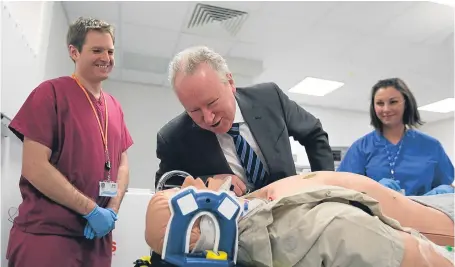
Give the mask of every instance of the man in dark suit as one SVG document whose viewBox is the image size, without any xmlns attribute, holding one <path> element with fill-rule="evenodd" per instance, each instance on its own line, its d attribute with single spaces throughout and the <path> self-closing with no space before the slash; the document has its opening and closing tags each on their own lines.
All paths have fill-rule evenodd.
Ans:
<svg viewBox="0 0 455 267">
<path fill-rule="evenodd" d="M 180 170 L 203 179 L 208 177 L 221 178 L 231 175 L 236 195 L 240 196 L 246 192 L 258 189 L 279 179 L 296 174 L 289 138 L 291 136 L 305 147 L 312 171 L 327 170 L 334 171 L 334 162 L 327 134 L 323 129 L 320 121 L 293 101 L 274 83 L 266 83 L 244 88 L 236 88 L 231 74 L 225 61 L 220 55 L 205 47 L 194 47 L 185 50 L 175 56 L 169 67 L 170 81 L 175 92 L 186 111 L 167 123 L 157 134 L 157 156 L 160 160 L 159 169 L 156 173 L 155 185 L 164 173 L 173 170 Z"/>
</svg>

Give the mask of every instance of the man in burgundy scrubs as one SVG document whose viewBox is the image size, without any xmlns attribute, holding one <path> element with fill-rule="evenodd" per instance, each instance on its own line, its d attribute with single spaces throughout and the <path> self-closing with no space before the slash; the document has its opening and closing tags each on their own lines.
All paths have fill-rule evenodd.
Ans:
<svg viewBox="0 0 455 267">
<path fill-rule="evenodd" d="M 45 81 L 33 90 L 11 123 L 9 127 L 23 142 L 23 151 L 22 174 L 19 185 L 23 200 L 19 208 L 19 213 L 11 230 L 7 253 L 10 267 L 92 267 L 110 267 L 112 255 L 112 232 L 129 179 L 129 173 L 126 151 L 133 143 L 124 121 L 122 109 L 118 101 L 102 90 L 102 81 L 106 80 L 114 65 L 114 36 L 112 26 L 103 21 L 81 18 L 69 27 L 67 38 L 68 47 L 71 59 L 75 62 L 75 71 L 73 75 Z"/>
</svg>

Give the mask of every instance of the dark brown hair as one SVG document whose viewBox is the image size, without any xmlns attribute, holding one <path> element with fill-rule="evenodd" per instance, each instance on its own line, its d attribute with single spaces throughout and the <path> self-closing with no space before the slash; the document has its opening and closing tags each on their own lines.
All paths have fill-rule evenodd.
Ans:
<svg viewBox="0 0 455 267">
<path fill-rule="evenodd" d="M 80 52 L 82 51 L 82 48 L 85 42 L 86 36 L 88 32 L 92 30 L 110 34 L 114 43 L 115 43 L 114 30 L 113 26 L 104 21 L 92 18 L 87 18 L 79 17 L 75 22 L 70 25 L 68 30 L 67 37 L 67 46 L 72 45 Z"/>
<path fill-rule="evenodd" d="M 425 122 L 421 121 L 417 103 L 414 96 L 404 81 L 399 78 L 391 78 L 389 79 L 379 80 L 373 87 L 371 92 L 370 115 L 370 123 L 376 130 L 380 130 L 382 132 L 383 125 L 379 118 L 377 117 L 374 106 L 374 98 L 378 90 L 382 88 L 392 87 L 399 91 L 403 95 L 404 99 L 404 103 L 405 107 L 402 120 L 405 125 L 411 128 L 416 127 L 419 125 L 423 125 Z"/>
</svg>

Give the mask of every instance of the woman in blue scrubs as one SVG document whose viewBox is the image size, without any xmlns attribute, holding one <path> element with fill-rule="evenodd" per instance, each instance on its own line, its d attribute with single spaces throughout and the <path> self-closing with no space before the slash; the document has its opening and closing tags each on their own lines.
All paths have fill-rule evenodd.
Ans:
<svg viewBox="0 0 455 267">
<path fill-rule="evenodd" d="M 406 195 L 430 195 L 454 192 L 454 167 L 439 141 L 432 137 L 414 129 L 418 125 L 422 125 L 416 101 L 413 95 L 405 83 L 401 79 L 393 78 L 379 81 L 372 89 L 370 109 L 371 124 L 375 130 L 355 141 L 347 152 L 337 171 L 355 173 L 367 176 L 396 191 L 400 191 Z"/>
</svg>

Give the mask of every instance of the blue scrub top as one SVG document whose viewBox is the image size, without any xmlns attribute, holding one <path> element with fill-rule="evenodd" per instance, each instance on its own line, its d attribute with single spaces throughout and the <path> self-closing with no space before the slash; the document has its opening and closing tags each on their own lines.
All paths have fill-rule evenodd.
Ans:
<svg viewBox="0 0 455 267">
<path fill-rule="evenodd" d="M 454 167 L 439 141 L 432 137 L 423 133 L 410 128 L 403 137 L 400 151 L 395 162 L 394 175 L 395 180 L 399 180 L 401 188 L 405 190 L 405 195 L 422 195 L 434 188 L 442 184 L 451 184 L 454 180 Z M 387 149 L 392 157 L 392 161 L 399 149 L 400 143 L 395 145 L 391 143 L 377 131 L 373 131 L 354 142 L 347 152 L 337 171 L 342 172 L 349 172 L 364 175 L 378 181 L 384 178 L 392 178 L 390 164 Z"/>
</svg>

